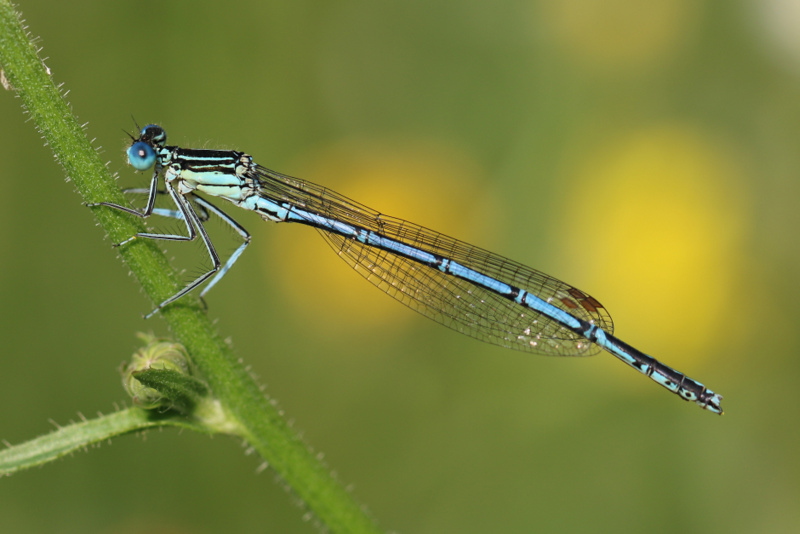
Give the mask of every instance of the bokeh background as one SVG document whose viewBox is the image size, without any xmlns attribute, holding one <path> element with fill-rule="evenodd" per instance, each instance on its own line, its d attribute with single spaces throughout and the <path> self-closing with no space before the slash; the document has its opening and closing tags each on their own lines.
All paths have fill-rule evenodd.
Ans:
<svg viewBox="0 0 800 534">
<path fill-rule="evenodd" d="M 325 185 L 380 210 L 446 232 L 554 275 L 596 296 L 613 314 L 620 337 L 724 394 L 726 415 L 719 418 L 671 395 L 609 356 L 569 359 L 532 356 L 486 345 L 429 322 L 377 291 L 354 273 L 310 229 L 266 224 L 253 214 L 232 212 L 255 236 L 249 252 L 207 298 L 209 313 L 293 422 L 386 529 L 404 532 L 799 532 L 800 528 L 798 285 L 800 209 L 800 2 L 787 0 L 635 2 L 628 0 L 329 2 L 19 1 L 57 82 L 64 82 L 73 108 L 124 187 L 145 183 L 122 159 L 132 119 L 163 124 L 175 145 L 245 149 L 263 165 Z M 16 443 L 47 432 L 53 427 L 125 403 L 116 368 L 138 347 L 137 330 L 166 334 L 162 320 L 140 318 L 151 308 L 9 92 L 0 93 L 0 341 L 0 438 Z M 110 444 L 0 481 L 0 532 L 127 533 L 314 532 L 295 499 L 234 440 L 168 431 L 116 439 Z M 189 276 L 203 267 L 173 245 L 168 251 Z M 222 232 L 220 249 L 232 250 L 237 241 Z"/>
</svg>

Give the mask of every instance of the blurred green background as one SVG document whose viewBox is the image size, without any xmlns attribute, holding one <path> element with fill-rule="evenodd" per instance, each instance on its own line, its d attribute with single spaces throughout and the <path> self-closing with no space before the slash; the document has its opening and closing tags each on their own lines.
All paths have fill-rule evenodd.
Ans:
<svg viewBox="0 0 800 534">
<path fill-rule="evenodd" d="M 330 2 L 20 1 L 20 7 L 72 106 L 124 187 L 147 182 L 122 159 L 132 119 L 164 125 L 174 145 L 245 149 L 265 166 L 327 185 L 379 210 L 440 230 L 545 271 L 594 295 L 612 312 L 620 337 L 724 394 L 726 415 L 720 418 L 674 397 L 606 354 L 585 360 L 537 357 L 486 345 L 425 320 L 372 288 L 338 259 L 312 230 L 264 223 L 255 215 L 231 211 L 255 236 L 249 252 L 207 298 L 210 314 L 307 440 L 378 518 L 381 527 L 402 532 L 799 532 L 800 524 L 798 307 L 800 127 L 800 9 L 776 0 L 635 2 L 628 0 Z M 139 346 L 135 331 L 166 333 L 161 319 L 141 319 L 151 308 L 9 92 L 1 93 L 2 191 L 0 198 L 0 437 L 13 444 L 47 432 L 57 423 L 112 410 L 125 400 L 116 368 Z M 115 439 L 112 444 L 0 481 L 0 532 L 126 533 L 314 532 L 294 498 L 232 440 L 168 431 Z M 231 250 L 237 241 L 223 234 L 221 250 Z M 203 265 L 178 261 L 190 276 Z"/>
</svg>

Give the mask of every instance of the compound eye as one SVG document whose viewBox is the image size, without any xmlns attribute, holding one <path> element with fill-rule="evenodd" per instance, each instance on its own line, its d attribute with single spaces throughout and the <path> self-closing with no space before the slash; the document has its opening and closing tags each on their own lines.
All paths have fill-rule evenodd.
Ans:
<svg viewBox="0 0 800 534">
<path fill-rule="evenodd" d="M 127 152 L 129 163 L 136 169 L 140 171 L 146 170 L 153 166 L 155 162 L 156 156 L 155 152 L 151 146 L 144 142 L 139 141 L 134 143 L 128 148 Z"/>
</svg>

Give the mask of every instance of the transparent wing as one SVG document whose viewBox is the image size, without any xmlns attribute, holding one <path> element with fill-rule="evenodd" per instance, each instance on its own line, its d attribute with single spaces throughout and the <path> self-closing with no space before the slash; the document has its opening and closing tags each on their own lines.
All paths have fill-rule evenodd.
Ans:
<svg viewBox="0 0 800 534">
<path fill-rule="evenodd" d="M 506 347 L 541 354 L 563 356 L 588 356 L 598 352 L 599 348 L 557 322 L 487 289 L 412 260 L 318 228 L 321 234 L 338 255 L 372 284 L 412 309 L 450 328 L 480 340 Z M 450 259 L 481 273 L 527 291 L 578 318 L 596 325 L 613 334 L 613 321 L 604 307 L 595 299 L 574 287 L 524 265 L 404 220 L 384 215 L 321 186 L 259 167 L 263 195 L 274 200 L 280 200 L 346 223 L 370 230 L 413 247 Z"/>
</svg>

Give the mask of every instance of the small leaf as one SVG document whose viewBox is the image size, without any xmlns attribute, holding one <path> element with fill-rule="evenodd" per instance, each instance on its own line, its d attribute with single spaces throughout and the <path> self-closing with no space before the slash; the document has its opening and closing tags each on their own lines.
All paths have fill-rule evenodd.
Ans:
<svg viewBox="0 0 800 534">
<path fill-rule="evenodd" d="M 177 410 L 184 414 L 190 414 L 198 403 L 202 401 L 208 394 L 208 387 L 200 381 L 190 376 L 169 369 L 150 369 L 143 371 L 132 373 L 132 378 L 142 384 L 148 391 L 151 400 L 158 406 Z"/>
</svg>

